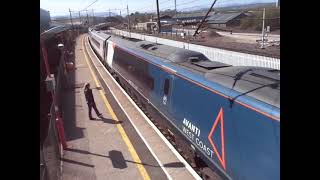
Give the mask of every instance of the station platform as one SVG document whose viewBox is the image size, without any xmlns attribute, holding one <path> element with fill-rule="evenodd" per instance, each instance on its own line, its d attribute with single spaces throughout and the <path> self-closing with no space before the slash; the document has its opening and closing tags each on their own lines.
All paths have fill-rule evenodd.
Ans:
<svg viewBox="0 0 320 180">
<path fill-rule="evenodd" d="M 83 180 L 108 179 L 141 179 L 145 180 L 152 179 L 182 179 L 187 180 L 200 178 L 182 158 L 159 134 L 150 123 L 145 120 L 145 116 L 137 111 L 131 100 L 125 99 L 126 97 L 115 83 L 104 69 L 105 69 L 93 53 L 88 42 L 86 33 L 78 37 L 76 41 L 74 62 L 75 66 L 75 70 L 68 73 L 68 88 L 63 92 L 62 104 L 63 120 L 68 148 L 63 152 L 62 163 L 62 180 L 75 179 Z M 93 91 L 94 97 L 98 110 L 103 114 L 103 118 L 98 118 L 93 109 L 92 114 L 95 120 L 90 120 L 88 114 L 88 109 L 84 95 L 84 84 L 89 82 Z"/>
</svg>

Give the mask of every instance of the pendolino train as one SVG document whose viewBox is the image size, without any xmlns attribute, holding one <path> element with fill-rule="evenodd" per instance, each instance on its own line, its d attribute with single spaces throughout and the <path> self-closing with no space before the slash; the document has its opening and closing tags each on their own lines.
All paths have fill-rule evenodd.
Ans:
<svg viewBox="0 0 320 180">
<path fill-rule="evenodd" d="M 90 29 L 89 34 L 90 43 L 97 55 L 121 86 L 145 108 L 161 115 L 157 120 L 161 127 L 167 130 L 173 138 L 178 148 L 182 149 L 201 171 L 203 177 L 212 178 L 217 174 L 223 179 L 248 180 L 273 180 L 280 179 L 280 71 L 268 68 L 235 66 L 209 60 L 206 56 L 198 52 L 140 40 L 108 34 Z"/>
</svg>

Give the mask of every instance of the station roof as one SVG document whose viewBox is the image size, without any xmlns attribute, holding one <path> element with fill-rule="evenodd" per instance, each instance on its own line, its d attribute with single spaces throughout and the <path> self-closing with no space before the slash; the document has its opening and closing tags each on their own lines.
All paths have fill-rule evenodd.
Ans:
<svg viewBox="0 0 320 180">
<path fill-rule="evenodd" d="M 241 15 L 242 14 L 243 14 L 242 12 L 239 12 L 235 13 L 224 13 L 214 14 L 208 18 L 208 20 L 210 23 L 217 24 L 222 24 L 226 23 L 231 20 Z"/>
<path fill-rule="evenodd" d="M 204 17 L 206 14 L 206 12 L 199 12 L 195 13 L 188 13 L 178 14 L 172 17 L 175 18 L 191 18 L 200 17 Z M 212 16 L 214 13 L 212 12 L 210 12 L 208 16 Z"/>
<path fill-rule="evenodd" d="M 42 11 L 47 13 L 48 12 L 50 11 L 40 8 L 40 13 Z"/>
<path fill-rule="evenodd" d="M 64 31 L 70 29 L 70 26 L 58 26 L 54 27 L 40 34 L 40 38 L 43 40 L 45 40 L 49 39 L 54 36 L 54 35 Z"/>
</svg>

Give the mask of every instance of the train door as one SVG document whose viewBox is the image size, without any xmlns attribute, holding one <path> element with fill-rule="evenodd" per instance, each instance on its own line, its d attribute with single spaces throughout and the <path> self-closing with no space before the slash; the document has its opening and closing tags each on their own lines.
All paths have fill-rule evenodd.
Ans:
<svg viewBox="0 0 320 180">
<path fill-rule="evenodd" d="M 108 45 L 107 49 L 108 47 L 107 52 L 107 63 L 110 68 L 112 68 L 112 64 L 114 53 L 114 47 L 113 42 L 109 41 L 108 44 Z"/>
<path fill-rule="evenodd" d="M 160 95 L 161 99 L 162 99 L 160 103 L 163 111 L 167 114 L 171 114 L 170 113 L 172 109 L 171 107 L 172 101 L 173 84 L 174 77 L 173 75 L 165 74 L 164 74 L 162 79 Z"/>
<path fill-rule="evenodd" d="M 103 59 L 104 63 L 103 63 L 106 67 L 107 60 L 107 56 L 108 44 L 106 39 L 103 44 Z"/>
</svg>

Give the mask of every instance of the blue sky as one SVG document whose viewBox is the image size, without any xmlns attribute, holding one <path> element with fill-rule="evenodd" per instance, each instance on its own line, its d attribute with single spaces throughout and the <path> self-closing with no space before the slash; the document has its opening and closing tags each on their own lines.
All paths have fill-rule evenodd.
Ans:
<svg viewBox="0 0 320 180">
<path fill-rule="evenodd" d="M 109 11 L 109 9 L 121 9 L 122 14 L 126 14 L 126 6 L 128 3 L 129 7 L 130 13 L 135 11 L 144 12 L 156 11 L 156 0 L 99 0 L 87 9 L 94 9 L 95 12 L 104 12 Z M 49 11 L 51 16 L 64 15 L 69 14 L 69 8 L 74 11 L 82 10 L 96 0 L 40 0 L 40 7 Z M 208 9 L 213 1 L 214 0 L 176 0 L 177 6 L 177 10 L 185 10 L 191 7 L 202 5 L 208 5 Z M 237 3 L 244 4 L 253 3 L 272 2 L 276 2 L 276 0 L 217 0 L 216 6 L 224 6 L 230 4 Z M 174 0 L 159 0 L 159 4 L 160 10 L 170 9 L 174 9 Z M 112 10 L 116 13 L 119 13 L 119 10 Z"/>
</svg>

